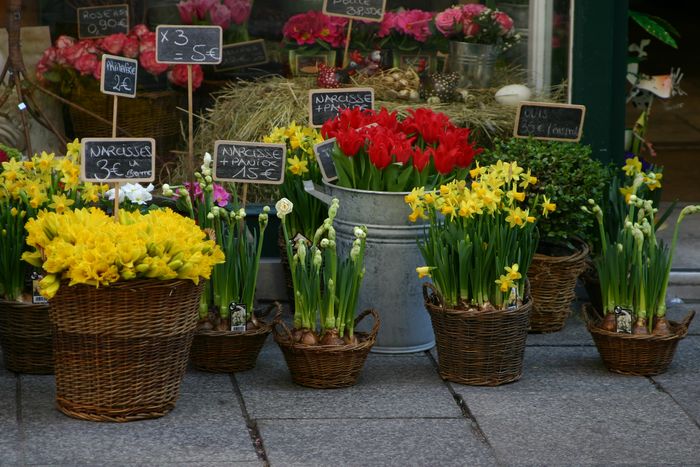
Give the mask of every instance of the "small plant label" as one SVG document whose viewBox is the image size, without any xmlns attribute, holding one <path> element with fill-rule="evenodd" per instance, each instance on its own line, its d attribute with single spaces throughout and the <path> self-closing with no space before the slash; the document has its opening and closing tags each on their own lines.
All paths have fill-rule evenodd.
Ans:
<svg viewBox="0 0 700 467">
<path fill-rule="evenodd" d="M 43 276 L 35 271 L 31 273 L 32 287 L 32 304 L 46 304 L 48 303 L 47 299 L 40 294 L 39 289 L 39 283 Z"/>
<path fill-rule="evenodd" d="M 129 29 L 129 5 L 125 4 L 119 4 L 115 5 L 107 5 L 77 8 L 78 37 L 81 39 L 90 38 L 99 38 L 118 33 L 128 33 Z"/>
<path fill-rule="evenodd" d="M 332 157 L 332 153 L 336 142 L 336 138 L 331 138 L 315 145 L 314 144 L 313 150 L 321 171 L 322 176 L 325 181 L 330 182 L 338 179 L 337 172 Z"/>
<path fill-rule="evenodd" d="M 264 39 L 226 45 L 222 49 L 222 59 L 220 64 L 215 66 L 215 71 L 225 71 L 265 64 L 269 61 Z"/>
<path fill-rule="evenodd" d="M 156 27 L 156 62 L 170 64 L 220 64 L 222 59 L 222 30 L 220 26 L 160 25 Z"/>
<path fill-rule="evenodd" d="M 339 16 L 368 21 L 382 21 L 386 5 L 386 0 L 324 0 L 323 5 L 323 13 L 332 16 Z"/>
<path fill-rule="evenodd" d="M 622 333 L 631 334 L 632 330 L 632 311 L 621 307 L 617 305 L 614 310 L 616 319 L 617 331 L 618 333 Z"/>
<path fill-rule="evenodd" d="M 246 306 L 231 302 L 228 307 L 230 315 L 230 331 L 238 333 L 245 332 L 246 330 L 247 313 Z"/>
<path fill-rule="evenodd" d="M 314 89 L 309 91 L 309 113 L 311 126 L 316 127 L 322 126 L 325 122 L 334 118 L 339 115 L 342 110 L 349 108 L 359 108 L 363 110 L 373 109 L 374 103 L 374 90 L 371 88 L 346 88 L 342 89 Z"/>
<path fill-rule="evenodd" d="M 284 180 L 286 156 L 286 144 L 246 142 L 220 140 L 215 142 L 214 161 L 214 180 L 223 181 L 262 184 L 282 184 Z"/>
<path fill-rule="evenodd" d="M 102 56 L 101 71 L 100 89 L 102 93 L 133 98 L 136 96 L 138 61 L 133 59 L 105 54 Z"/>
<path fill-rule="evenodd" d="M 151 182 L 155 180 L 155 140 L 151 138 L 83 138 L 81 142 L 81 177 L 83 181 L 101 183 L 132 182 Z"/>
<path fill-rule="evenodd" d="M 532 137 L 536 139 L 577 142 L 581 139 L 585 114 L 585 106 L 553 103 L 531 102 L 522 102 L 518 104 L 513 136 L 521 138 Z"/>
</svg>

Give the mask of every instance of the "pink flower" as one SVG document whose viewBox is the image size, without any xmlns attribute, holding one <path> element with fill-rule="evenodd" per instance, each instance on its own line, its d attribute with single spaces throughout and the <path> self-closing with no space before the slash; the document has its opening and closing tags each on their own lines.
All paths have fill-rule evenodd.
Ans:
<svg viewBox="0 0 700 467">
<path fill-rule="evenodd" d="M 478 16 L 489 9 L 484 5 L 476 3 L 472 3 L 470 4 L 466 4 L 462 6 L 462 10 L 465 17 L 470 18 Z"/>
<path fill-rule="evenodd" d="M 168 80 L 172 83 L 179 86 L 187 87 L 187 65 L 181 64 L 176 64 L 168 73 Z M 200 87 L 203 80 L 203 72 L 200 65 L 194 65 L 192 68 L 192 85 L 194 90 Z"/>
<path fill-rule="evenodd" d="M 192 24 L 196 18 L 196 10 L 195 5 L 193 0 L 186 1 L 180 1 L 177 5 L 181 20 L 183 24 Z"/>
<path fill-rule="evenodd" d="M 436 28 L 445 35 L 448 36 L 459 32 L 463 29 L 461 23 L 463 19 L 463 12 L 461 7 L 454 7 L 453 8 L 449 8 L 442 12 L 436 15 L 435 22 Z"/>
<path fill-rule="evenodd" d="M 118 34 L 113 34 L 102 39 L 101 38 L 100 44 L 101 48 L 110 54 L 116 55 L 121 53 L 123 49 L 124 44 L 127 39 L 126 35 L 122 33 L 116 33 Z"/>
<path fill-rule="evenodd" d="M 101 78 L 102 67 L 100 63 L 98 63 L 95 67 L 92 73 L 92 75 L 95 79 L 99 81 Z"/>
<path fill-rule="evenodd" d="M 413 38 L 420 42 L 425 42 L 430 35 L 430 31 L 429 24 L 433 17 L 432 13 L 416 9 L 405 11 L 399 14 L 396 21 L 396 29 L 400 32 Z"/>
<path fill-rule="evenodd" d="M 221 26 L 221 28 L 225 30 L 229 27 L 230 23 L 231 12 L 227 6 L 219 3 L 216 3 L 209 11 L 210 18 L 213 25 Z"/>
<path fill-rule="evenodd" d="M 139 39 L 139 53 L 143 53 L 149 51 L 155 51 L 155 43 L 156 37 L 154 32 L 149 31 L 143 34 Z"/>
<path fill-rule="evenodd" d="M 55 47 L 59 49 L 63 49 L 74 45 L 76 41 L 75 40 L 75 39 L 69 36 L 64 35 L 60 35 L 56 40 L 55 43 Z"/>
<path fill-rule="evenodd" d="M 138 24 L 133 27 L 129 33 L 130 36 L 134 36 L 140 39 L 143 35 L 149 32 L 150 32 L 147 26 L 143 24 Z"/>
<path fill-rule="evenodd" d="M 215 183 L 213 186 L 213 199 L 216 204 L 221 207 L 225 207 L 228 204 L 230 196 L 228 192 L 222 186 Z"/>
<path fill-rule="evenodd" d="M 207 12 L 213 8 L 215 4 L 220 3 L 219 0 L 193 0 L 194 2 L 196 12 L 198 19 L 205 19 Z"/>
<path fill-rule="evenodd" d="M 123 45 L 122 53 L 125 57 L 130 58 L 136 58 L 139 53 L 139 42 L 137 38 L 133 37 L 127 37 Z"/>
<path fill-rule="evenodd" d="M 481 29 L 479 24 L 475 23 L 470 20 L 466 20 L 464 23 L 463 29 L 463 33 L 465 37 L 470 38 L 468 37 L 473 37 L 477 35 Z"/>
<path fill-rule="evenodd" d="M 76 61 L 82 57 L 83 55 L 88 54 L 87 48 L 88 46 L 88 41 L 80 41 L 71 46 L 62 49 L 58 49 L 58 52 L 68 64 L 74 65 Z"/>
<path fill-rule="evenodd" d="M 380 23 L 378 33 L 377 31 L 377 36 L 381 38 L 388 36 L 396 26 L 398 17 L 398 13 L 392 12 L 386 12 L 383 19 Z"/>
<path fill-rule="evenodd" d="M 185 182 L 184 185 L 187 190 L 190 194 L 190 196 L 192 196 L 196 199 L 200 201 L 204 200 L 203 199 L 203 192 L 199 183 L 197 182 L 192 183 L 188 182 Z"/>
<path fill-rule="evenodd" d="M 230 17 L 232 22 L 236 24 L 242 24 L 246 22 L 249 18 L 251 12 L 252 6 L 252 2 L 248 0 L 224 0 L 224 4 L 228 7 L 231 13 Z"/>
<path fill-rule="evenodd" d="M 169 68 L 168 64 L 157 63 L 155 59 L 155 51 L 153 50 L 142 52 L 139 57 L 139 62 L 144 69 L 148 72 L 154 75 L 158 75 L 164 72 Z"/>
<path fill-rule="evenodd" d="M 501 11 L 495 11 L 492 13 L 492 17 L 497 24 L 499 25 L 500 29 L 500 34 L 505 35 L 511 32 L 514 27 L 514 23 L 511 17 L 505 13 Z"/>
<path fill-rule="evenodd" d="M 78 58 L 75 62 L 74 65 L 77 71 L 78 71 L 83 75 L 88 75 L 94 73 L 95 67 L 99 67 L 99 61 L 95 55 L 86 53 Z"/>
</svg>

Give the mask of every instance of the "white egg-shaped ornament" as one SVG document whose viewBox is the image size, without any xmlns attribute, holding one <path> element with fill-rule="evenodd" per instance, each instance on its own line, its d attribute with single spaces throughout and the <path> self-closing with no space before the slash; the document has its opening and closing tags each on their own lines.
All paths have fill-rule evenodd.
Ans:
<svg viewBox="0 0 700 467">
<path fill-rule="evenodd" d="M 495 99 L 499 104 L 515 106 L 520 102 L 528 100 L 531 96 L 531 91 L 527 86 L 516 84 L 511 85 L 507 85 L 499 89 L 495 94 Z"/>
</svg>

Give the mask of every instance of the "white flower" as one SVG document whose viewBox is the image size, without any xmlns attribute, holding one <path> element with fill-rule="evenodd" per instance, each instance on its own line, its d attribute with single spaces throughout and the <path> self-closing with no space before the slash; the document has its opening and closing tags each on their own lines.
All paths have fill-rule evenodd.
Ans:
<svg viewBox="0 0 700 467">
<path fill-rule="evenodd" d="M 115 191 L 112 187 L 112 189 L 108 190 L 105 194 L 109 200 L 114 200 L 115 198 Z M 125 198 L 125 194 L 123 190 L 124 189 L 120 189 L 119 194 L 119 202 L 121 203 L 123 202 Z"/>
<path fill-rule="evenodd" d="M 293 204 L 290 200 L 286 198 L 282 198 L 275 204 L 276 212 L 277 210 L 277 215 L 280 219 L 284 219 L 284 217 L 292 212 L 293 208 Z"/>
<path fill-rule="evenodd" d="M 358 226 L 354 228 L 354 236 L 358 239 L 362 239 L 366 238 L 366 228 L 363 228 Z"/>
<path fill-rule="evenodd" d="M 210 153 L 206 152 L 204 155 L 203 159 L 204 165 L 209 166 L 212 162 L 212 157 Z"/>
<path fill-rule="evenodd" d="M 152 200 L 152 196 L 151 193 L 154 188 L 154 184 L 149 184 L 146 188 L 137 183 L 135 184 L 128 183 L 124 184 L 120 191 L 120 196 L 122 191 L 128 200 L 136 204 L 143 205 Z"/>
</svg>

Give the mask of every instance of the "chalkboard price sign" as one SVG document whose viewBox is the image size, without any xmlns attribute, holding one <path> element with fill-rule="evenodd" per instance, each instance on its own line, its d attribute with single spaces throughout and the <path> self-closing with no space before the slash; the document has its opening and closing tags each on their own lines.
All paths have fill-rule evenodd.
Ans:
<svg viewBox="0 0 700 467">
<path fill-rule="evenodd" d="M 577 142 L 581 139 L 586 106 L 576 105 L 532 102 L 521 102 L 518 106 L 514 128 L 514 136 L 522 138 L 532 137 L 538 139 Z"/>
<path fill-rule="evenodd" d="M 326 121 L 335 118 L 343 109 L 348 108 L 372 109 L 374 102 L 374 90 L 370 88 L 346 88 L 344 89 L 314 89 L 309 92 L 309 109 L 311 126 L 318 127 L 322 126 Z"/>
<path fill-rule="evenodd" d="M 102 67 L 100 88 L 102 93 L 133 98 L 136 94 L 138 60 L 104 54 L 102 57 Z"/>
<path fill-rule="evenodd" d="M 338 178 L 335 166 L 332 157 L 333 150 L 336 143 L 336 138 L 331 138 L 313 146 L 313 150 L 317 161 L 319 165 L 323 179 L 328 182 L 332 182 Z"/>
<path fill-rule="evenodd" d="M 334 16 L 340 16 L 368 21 L 381 21 L 383 18 L 386 4 L 386 0 L 324 0 L 323 5 L 323 13 Z"/>
<path fill-rule="evenodd" d="M 223 181 L 262 184 L 281 184 L 284 180 L 286 156 L 286 144 L 228 141 L 220 140 L 215 142 L 214 171 L 214 180 Z"/>
<path fill-rule="evenodd" d="M 224 71 L 264 64 L 269 61 L 264 40 L 260 39 L 251 41 L 227 45 L 222 47 L 222 59 L 220 64 L 214 67 L 216 71 Z"/>
<path fill-rule="evenodd" d="M 81 142 L 81 176 L 84 181 L 103 183 L 132 182 L 151 182 L 155 180 L 155 140 L 151 138 L 84 138 Z"/>
<path fill-rule="evenodd" d="M 89 7 L 77 8 L 78 35 L 80 39 L 105 37 L 112 34 L 121 33 L 128 33 L 129 29 L 129 6 L 125 4 L 108 5 Z"/>
<path fill-rule="evenodd" d="M 222 28 L 218 26 L 190 26 L 180 25 L 176 26 L 162 25 L 156 27 L 156 62 L 170 64 L 220 64 L 222 57 Z"/>
</svg>

